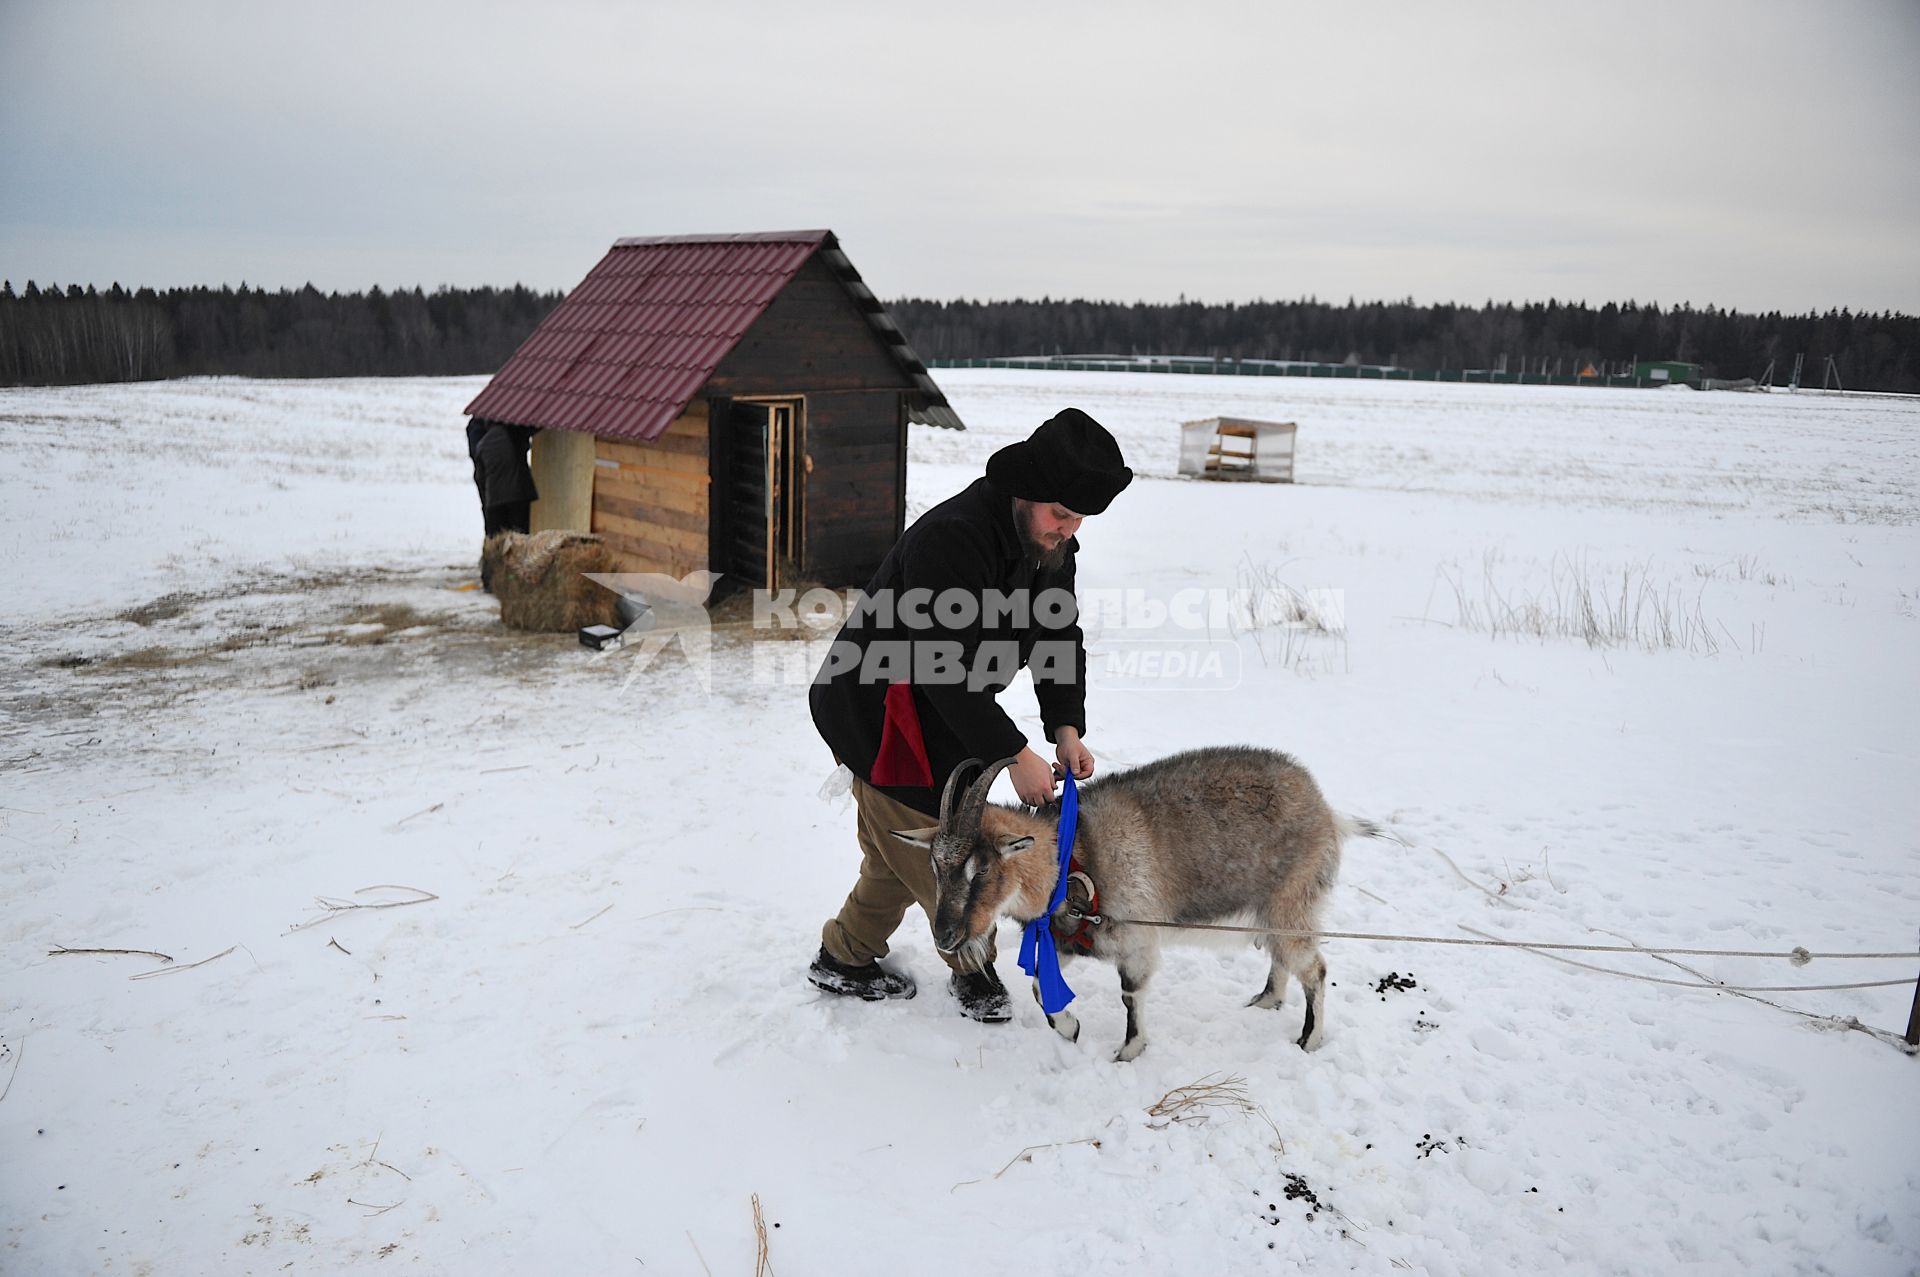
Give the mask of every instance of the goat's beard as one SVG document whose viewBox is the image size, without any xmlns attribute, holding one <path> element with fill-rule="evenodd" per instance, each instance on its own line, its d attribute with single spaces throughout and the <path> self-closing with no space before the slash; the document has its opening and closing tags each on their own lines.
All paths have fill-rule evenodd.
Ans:
<svg viewBox="0 0 1920 1277">
<path fill-rule="evenodd" d="M 1038 539 L 1034 529 L 1034 507 L 1030 504 L 1019 503 L 1015 505 L 1016 526 L 1028 556 L 1041 569 L 1056 569 L 1064 562 L 1070 538 L 1062 535 L 1057 543 L 1049 548 Z"/>
<path fill-rule="evenodd" d="M 969 972 L 979 972 L 989 968 L 989 944 L 993 934 L 991 930 L 983 935 L 969 940 L 960 945 L 953 953 L 954 962 L 958 969 Z"/>
</svg>

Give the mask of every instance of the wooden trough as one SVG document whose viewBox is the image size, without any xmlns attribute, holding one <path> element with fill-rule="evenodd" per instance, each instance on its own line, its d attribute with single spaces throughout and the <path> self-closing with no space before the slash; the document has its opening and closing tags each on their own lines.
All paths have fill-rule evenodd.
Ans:
<svg viewBox="0 0 1920 1277">
<path fill-rule="evenodd" d="M 1293 482 L 1297 423 L 1222 417 L 1213 417 L 1182 423 L 1180 474 L 1199 478 L 1267 482 Z"/>
</svg>

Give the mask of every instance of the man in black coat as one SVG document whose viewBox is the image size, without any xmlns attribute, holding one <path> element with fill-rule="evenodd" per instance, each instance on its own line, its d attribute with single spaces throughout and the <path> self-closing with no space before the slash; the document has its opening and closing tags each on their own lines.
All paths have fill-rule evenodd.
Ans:
<svg viewBox="0 0 1920 1277">
<path fill-rule="evenodd" d="M 466 429 L 477 490 L 482 504 L 485 536 L 490 537 L 502 531 L 528 532 L 531 506 L 538 496 L 526 457 L 535 429 L 474 418 Z"/>
<path fill-rule="evenodd" d="M 910 903 L 933 914 L 933 872 L 926 853 L 891 837 L 891 831 L 936 824 L 940 796 L 951 773 L 966 759 L 1016 759 L 1007 772 L 1021 801 L 1037 806 L 1052 799 L 1058 769 L 1089 778 L 1095 761 L 1085 745 L 1085 655 L 1074 596 L 1076 532 L 1085 517 L 1102 513 L 1133 478 L 1113 437 L 1086 413 L 1068 408 L 988 460 L 986 476 L 920 517 L 892 548 L 832 646 L 809 694 L 813 718 L 823 738 L 852 773 L 861 863 L 858 880 L 838 915 L 827 923 L 808 979 L 821 989 L 871 1000 L 914 996 L 912 979 L 878 965 Z M 953 969 L 950 985 L 966 1015 L 990 1023 L 1011 1018 L 1006 991 L 994 972 L 991 937 L 984 955 L 942 955 Z M 995 699 L 1022 667 L 1031 667 L 1046 737 L 1054 745 L 1057 768 L 1039 755 Z"/>
</svg>

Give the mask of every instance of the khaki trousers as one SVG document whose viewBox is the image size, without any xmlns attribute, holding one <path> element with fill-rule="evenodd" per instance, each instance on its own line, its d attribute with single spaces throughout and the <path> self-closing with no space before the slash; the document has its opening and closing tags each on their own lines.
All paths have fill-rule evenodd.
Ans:
<svg viewBox="0 0 1920 1277">
<path fill-rule="evenodd" d="M 930 920 L 934 910 L 934 875 L 928 850 L 892 838 L 892 831 L 925 828 L 935 823 L 932 817 L 891 799 L 856 777 L 851 784 L 856 807 L 857 838 L 862 854 L 858 879 L 837 916 L 824 924 L 822 945 L 837 961 L 860 966 L 887 955 L 889 938 L 900 924 L 909 905 L 918 903 Z M 938 954 L 955 971 L 973 970 L 972 966 L 955 955 Z M 990 963 L 995 955 L 992 932 L 988 932 L 985 959 Z"/>
</svg>

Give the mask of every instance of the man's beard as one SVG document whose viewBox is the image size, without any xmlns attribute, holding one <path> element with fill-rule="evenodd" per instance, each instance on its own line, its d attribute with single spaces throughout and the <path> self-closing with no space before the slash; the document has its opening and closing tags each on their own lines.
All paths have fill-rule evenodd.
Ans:
<svg viewBox="0 0 1920 1277">
<path fill-rule="evenodd" d="M 1028 556 L 1040 569 L 1055 569 L 1062 565 L 1067 554 L 1070 538 L 1063 536 L 1054 547 L 1048 548 L 1038 540 L 1033 531 L 1032 506 L 1022 507 L 1016 506 L 1016 523 L 1021 540 Z"/>
</svg>

